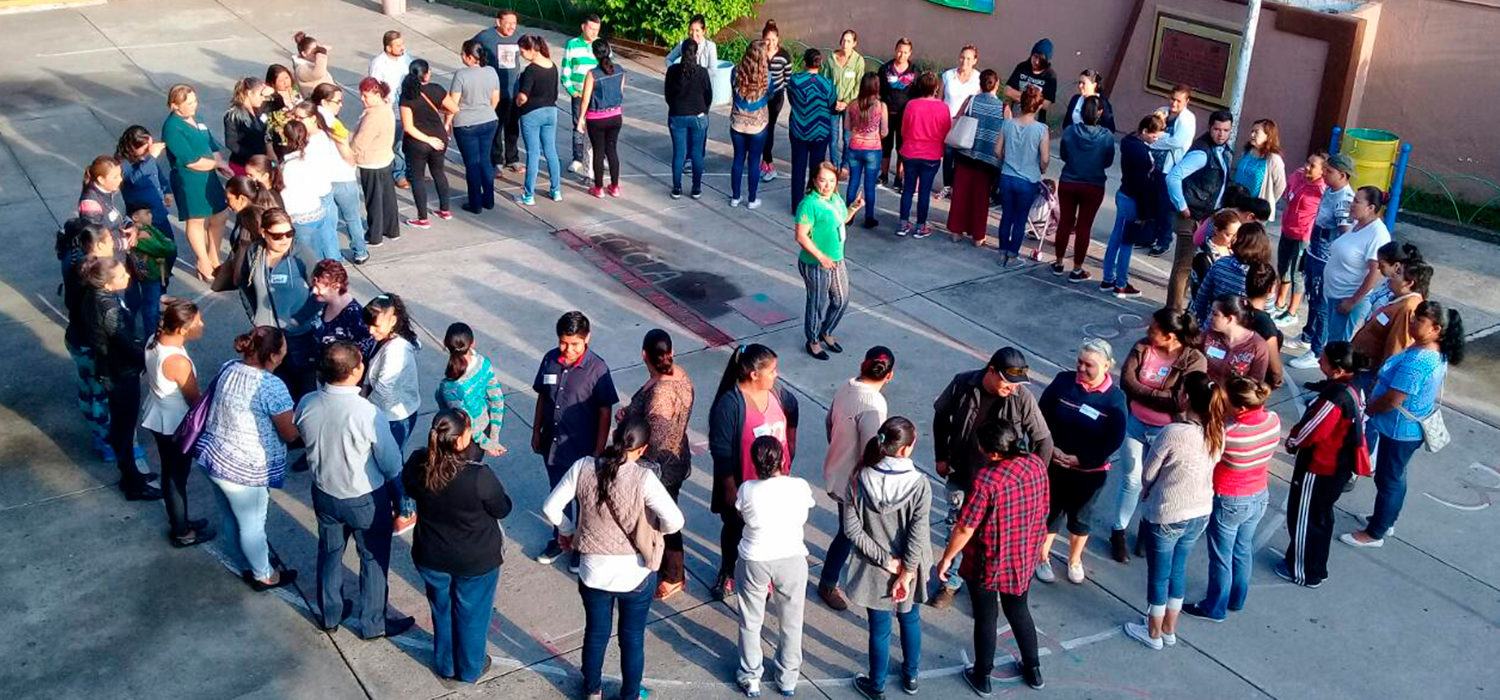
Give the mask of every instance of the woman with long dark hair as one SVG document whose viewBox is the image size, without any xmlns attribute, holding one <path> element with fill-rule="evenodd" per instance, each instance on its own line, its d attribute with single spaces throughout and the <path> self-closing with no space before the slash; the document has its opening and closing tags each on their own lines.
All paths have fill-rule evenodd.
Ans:
<svg viewBox="0 0 1500 700">
<path fill-rule="evenodd" d="M 645 460 L 656 465 L 658 477 L 675 503 L 683 484 L 691 474 L 691 452 L 687 434 L 694 398 L 694 388 L 685 369 L 675 363 L 672 338 L 665 330 L 654 329 L 647 332 L 642 342 L 642 357 L 648 372 L 648 380 L 619 412 L 616 422 L 643 421 L 648 425 L 650 432 Z M 667 535 L 655 598 L 663 600 L 681 592 L 685 586 L 684 553 L 681 532 Z"/>
<path fill-rule="evenodd" d="M 621 167 L 617 144 L 623 121 L 624 88 L 626 75 L 624 69 L 614 61 L 612 50 L 606 38 L 599 38 L 594 41 L 591 48 L 597 65 L 585 74 L 582 101 L 586 108 L 583 118 L 578 120 L 578 130 L 586 132 L 591 143 L 593 183 L 590 194 L 602 198 L 604 191 L 604 163 L 608 160 L 610 184 L 607 191 L 611 197 L 620 197 L 619 176 Z"/>
<path fill-rule="evenodd" d="M 471 214 L 494 208 L 494 166 L 488 155 L 500 123 L 495 111 L 500 99 L 500 85 L 498 73 L 487 64 L 484 45 L 478 39 L 469 39 L 462 44 L 461 53 L 462 67 L 456 71 L 442 105 L 444 110 L 452 114 L 453 134 L 463 160 L 467 190 L 467 201 L 463 208 Z"/>
<path fill-rule="evenodd" d="M 535 184 L 541 159 L 545 157 L 548 166 L 549 196 L 555 201 L 561 201 L 561 167 L 556 145 L 557 107 L 559 85 L 558 66 L 550 57 L 549 47 L 545 39 L 536 34 L 522 36 L 518 43 L 522 57 L 528 62 L 517 84 L 515 100 L 520 112 L 520 126 L 525 143 L 527 160 L 522 195 L 517 202 L 528 207 L 535 203 Z"/>
<path fill-rule="evenodd" d="M 503 563 L 504 533 L 498 521 L 508 516 L 513 504 L 493 471 L 481 462 L 479 452 L 474 446 L 467 415 L 459 409 L 442 409 L 434 416 L 425 447 L 415 452 L 406 462 L 402 478 L 406 493 L 423 514 L 413 536 L 412 558 L 423 580 L 433 622 L 434 672 L 441 678 L 466 683 L 476 683 L 492 666 L 486 647 L 500 567 Z"/>
<path fill-rule="evenodd" d="M 206 520 L 189 520 L 186 485 L 191 471 L 191 459 L 179 449 L 173 435 L 192 404 L 196 403 L 202 395 L 195 367 L 185 348 L 187 342 L 203 336 L 203 320 L 197 305 L 188 300 L 168 297 L 162 300 L 162 313 L 159 328 L 148 342 L 144 352 L 147 393 L 144 401 L 141 424 L 154 438 L 161 464 L 161 485 L 170 526 L 169 541 L 176 547 L 194 546 L 213 539 L 215 533 Z"/>
<path fill-rule="evenodd" d="M 437 390 L 437 401 L 443 407 L 463 410 L 469 418 L 473 442 L 489 456 L 500 457 L 507 451 L 500 442 L 500 432 L 505 414 L 504 390 L 490 360 L 476 349 L 474 333 L 471 327 L 461 321 L 449 325 L 444 338 L 444 346 L 449 355 L 444 376 Z"/>
<path fill-rule="evenodd" d="M 363 308 L 363 318 L 375 345 L 362 381 L 362 390 L 367 398 L 390 418 L 390 429 L 399 449 L 403 450 L 416 425 L 417 414 L 421 406 L 420 381 L 415 357 L 421 346 L 403 300 L 395 293 L 384 293 L 370 300 Z M 394 534 L 401 535 L 416 523 L 415 502 L 408 496 L 403 501 L 394 522 Z"/>
<path fill-rule="evenodd" d="M 908 695 L 917 692 L 921 644 L 920 608 L 927 596 L 929 572 L 933 561 L 930 539 L 931 486 L 911 460 L 916 440 L 916 427 L 906 418 L 897 416 L 884 420 L 874 435 L 867 441 L 844 494 L 847 504 L 840 507 L 841 531 L 848 538 L 858 555 L 850 562 L 847 588 L 850 601 L 866 609 L 869 623 L 869 675 L 856 675 L 855 688 L 867 697 L 881 697 L 889 670 L 889 641 L 894 617 L 899 623 L 903 656 L 902 687 Z"/>
<path fill-rule="evenodd" d="M 275 90 L 259 78 L 245 77 L 235 81 L 229 109 L 224 113 L 223 124 L 229 169 L 236 176 L 245 174 L 245 165 L 250 157 L 261 154 L 271 155 L 267 135 L 267 121 L 262 109 L 268 99 L 276 94 Z"/>
<path fill-rule="evenodd" d="M 449 208 L 450 189 L 443 163 L 452 116 L 440 107 L 446 97 L 446 90 L 431 82 L 431 69 L 424 59 L 415 59 L 411 63 L 400 93 L 400 121 L 403 131 L 402 145 L 409 168 L 409 181 L 417 211 L 415 218 L 406 219 L 406 225 L 420 229 L 430 228 L 427 190 L 423 180 L 424 173 L 430 172 L 438 197 L 438 207 L 432 213 L 440 219 L 447 220 L 453 218 Z"/>
<path fill-rule="evenodd" d="M 1246 142 L 1232 172 L 1231 182 L 1245 187 L 1249 194 L 1270 204 L 1273 218 L 1276 204 L 1287 190 L 1286 170 L 1279 137 L 1279 128 L 1274 120 L 1262 119 L 1253 122 Z"/>
<path fill-rule="evenodd" d="M 309 154 L 308 150 L 314 129 L 301 120 L 288 122 L 284 130 L 288 149 L 278 169 L 278 187 L 286 213 L 293 223 L 297 243 L 312 251 L 321 259 L 338 259 L 342 255 L 337 241 L 336 215 L 328 205 L 332 191 L 332 183 L 328 174 Z"/>
<path fill-rule="evenodd" d="M 1211 305 L 1207 323 L 1208 329 L 1204 334 L 1203 351 L 1207 359 L 1207 373 L 1216 383 L 1225 384 L 1233 377 L 1245 377 L 1258 382 L 1279 383 L 1281 377 L 1270 374 L 1270 348 L 1266 340 L 1249 327 L 1251 307 L 1245 297 L 1236 295 L 1225 295 L 1217 298 Z"/>
<path fill-rule="evenodd" d="M 79 273 L 86 289 L 80 303 L 85 340 L 94 351 L 96 376 L 108 398 L 109 428 L 106 441 L 113 449 L 121 479 L 119 485 L 127 500 L 154 500 L 162 497 L 160 491 L 147 483 L 147 477 L 137 470 L 134 450 L 136 431 L 139 425 L 140 377 L 145 365 L 142 345 L 134 331 L 133 322 L 124 304 L 123 295 L 130 283 L 130 277 L 124 264 L 117 258 L 90 258 L 82 264 Z"/>
<path fill-rule="evenodd" d="M 308 154 L 329 177 L 331 191 L 324 201 L 332 216 L 336 217 L 332 223 L 336 235 L 337 226 L 341 223 L 350 241 L 353 262 L 360 265 L 368 259 L 367 238 L 363 215 L 364 207 L 354 154 L 349 145 L 351 133 L 338 117 L 344 102 L 343 90 L 330 82 L 315 87 L 308 102 L 298 106 L 297 113 L 309 129 Z"/>
<path fill-rule="evenodd" d="M 863 228 L 870 229 L 880 224 L 875 217 L 876 184 L 879 177 L 881 154 L 881 143 L 890 131 L 889 118 L 886 106 L 880 99 L 880 78 L 874 73 L 865 73 L 860 82 L 857 97 L 846 107 L 844 122 L 848 135 L 845 158 L 851 168 L 845 202 L 852 204 L 863 185 L 864 213 Z"/>
<path fill-rule="evenodd" d="M 1097 70 L 1085 69 L 1079 75 L 1075 83 L 1078 91 L 1069 101 L 1063 115 L 1062 127 L 1064 130 L 1076 123 L 1083 121 L 1083 102 L 1092 96 L 1099 101 L 1099 117 L 1097 123 L 1111 132 L 1116 131 L 1116 124 L 1110 102 L 1100 91 L 1102 84 L 1102 76 Z"/>
<path fill-rule="evenodd" d="M 685 164 L 690 160 L 692 168 L 691 198 L 698 199 L 702 194 L 703 164 L 710 110 L 713 101 L 711 76 L 707 70 L 697 64 L 697 43 L 689 39 L 681 44 L 681 60 L 667 68 L 664 85 L 664 95 L 668 108 L 668 126 L 672 143 L 672 199 L 682 197 L 682 176 Z"/>
<path fill-rule="evenodd" d="M 1244 295 L 1246 291 L 1246 279 L 1251 266 L 1258 264 L 1269 268 L 1273 264 L 1271 243 L 1264 226 L 1258 223 L 1244 223 L 1237 230 L 1230 245 L 1231 255 L 1216 259 L 1202 277 L 1192 302 L 1192 311 L 1201 326 L 1208 326 L 1212 303 L 1226 295 Z"/>
<path fill-rule="evenodd" d="M 1111 535 L 1112 558 L 1121 563 L 1129 562 L 1130 549 L 1127 543 L 1126 530 L 1140 502 L 1141 474 L 1146 447 L 1182 410 L 1180 387 L 1183 380 L 1190 373 L 1207 371 L 1207 361 L 1200 348 L 1201 336 L 1198 326 L 1190 314 L 1163 308 L 1152 314 L 1145 337 L 1134 345 L 1121 370 L 1120 376 L 1129 411 L 1127 419 L 1119 493 Z M 1138 537 L 1136 556 L 1144 556 L 1144 536 Z"/>
<path fill-rule="evenodd" d="M 1175 645 L 1177 624 L 1186 593 L 1186 564 L 1193 547 L 1205 529 L 1213 507 L 1213 471 L 1224 451 L 1229 405 L 1224 389 L 1205 373 L 1188 373 L 1181 386 L 1185 402 L 1183 413 L 1154 437 L 1142 473 L 1143 520 L 1148 538 L 1147 616 L 1139 622 L 1125 622 L 1124 633 L 1151 649 L 1160 650 L 1166 645 Z"/>
<path fill-rule="evenodd" d="M 733 574 L 745 525 L 734 505 L 739 486 L 746 481 L 758 478 L 750 458 L 750 441 L 745 438 L 772 435 L 783 442 L 785 471 L 789 471 L 796 448 L 796 433 L 799 415 L 796 396 L 778 380 L 776 353 L 767 346 L 752 343 L 738 346 L 731 356 L 714 395 L 709 422 L 709 447 L 714 466 L 711 511 L 719 515 L 722 522 L 720 537 L 721 562 L 711 593 L 717 601 L 734 593 Z"/>
<path fill-rule="evenodd" d="M 113 462 L 117 458 L 108 442 L 109 411 L 108 394 L 98 376 L 97 354 L 86 326 L 83 302 L 88 288 L 80 273 L 82 264 L 92 258 L 111 258 L 115 253 L 114 238 L 107 229 L 80 217 L 68 220 L 58 237 L 56 252 L 61 264 L 62 292 L 67 318 L 64 338 L 66 347 L 75 364 L 78 406 L 91 435 L 93 448 L 105 462 Z"/>
<path fill-rule="evenodd" d="M 1407 349 L 1384 362 L 1366 412 L 1371 430 L 1369 447 L 1375 452 L 1374 479 L 1377 493 L 1372 514 L 1365 519 L 1366 527 L 1340 536 L 1341 541 L 1354 547 L 1380 547 L 1394 526 L 1404 504 L 1407 466 L 1418 448 L 1425 443 L 1429 451 L 1434 450 L 1427 422 L 1439 411 L 1442 391 L 1449 368 L 1463 362 L 1465 352 L 1464 326 L 1458 311 L 1429 299 L 1416 307 L 1411 332 L 1414 343 Z"/>
<path fill-rule="evenodd" d="M 565 546 L 580 552 L 578 587 L 586 615 L 582 655 L 584 696 L 596 697 L 601 693 L 603 660 L 612 633 L 613 609 L 619 607 L 618 632 L 621 661 L 621 698 L 643 697 L 644 629 L 664 546 L 661 535 L 680 531 L 685 518 L 654 472 L 639 464 L 649 445 L 650 430 L 644 422 L 632 421 L 618 425 L 609 444 L 598 457 L 582 457 L 569 468 L 541 506 L 544 518 L 558 529 Z M 577 500 L 577 523 L 569 522 L 565 512 L 566 505 Z"/>
<path fill-rule="evenodd" d="M 763 26 L 760 39 L 765 43 L 765 53 L 767 60 L 769 80 L 769 93 L 767 129 L 763 149 L 760 175 L 762 182 L 768 182 L 776 178 L 773 153 L 776 127 L 782 110 L 785 104 L 788 82 L 793 65 L 793 60 L 790 53 L 780 41 L 779 29 L 774 19 L 768 19 Z"/>
</svg>

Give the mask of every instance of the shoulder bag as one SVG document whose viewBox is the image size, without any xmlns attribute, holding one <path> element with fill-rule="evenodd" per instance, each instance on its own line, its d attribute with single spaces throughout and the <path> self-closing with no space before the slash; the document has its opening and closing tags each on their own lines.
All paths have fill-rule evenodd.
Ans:
<svg viewBox="0 0 1500 700">
<path fill-rule="evenodd" d="M 1424 450 L 1433 453 L 1441 451 L 1451 440 L 1440 407 L 1442 393 L 1440 389 L 1440 394 L 1431 413 L 1424 417 L 1418 418 L 1410 412 L 1403 406 L 1397 406 L 1397 410 L 1405 417 L 1418 423 L 1423 437 Z"/>
<path fill-rule="evenodd" d="M 206 426 L 218 385 L 225 371 L 238 360 L 232 360 L 223 364 L 206 389 L 189 409 L 171 437 L 173 442 L 181 454 L 192 457 L 200 437 Z"/>
<path fill-rule="evenodd" d="M 953 123 L 944 141 L 945 146 L 963 151 L 971 150 L 976 139 L 979 122 L 978 118 L 971 115 L 972 97 L 966 100 L 962 113 Z"/>
</svg>

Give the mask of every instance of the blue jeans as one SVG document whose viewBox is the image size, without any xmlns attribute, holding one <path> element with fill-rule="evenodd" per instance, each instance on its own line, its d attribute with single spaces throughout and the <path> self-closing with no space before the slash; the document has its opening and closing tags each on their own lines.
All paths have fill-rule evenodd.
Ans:
<svg viewBox="0 0 1500 700">
<path fill-rule="evenodd" d="M 1365 532 L 1376 539 L 1383 538 L 1395 523 L 1402 509 L 1406 492 L 1406 469 L 1413 455 L 1421 445 L 1422 441 L 1402 441 L 1371 431 L 1367 432 L 1372 437 L 1378 435 L 1371 448 L 1376 450 L 1373 480 L 1377 490 L 1373 511 Z"/>
<path fill-rule="evenodd" d="M 405 458 L 404 447 L 414 428 L 417 420 L 417 416 L 415 413 L 404 419 L 389 422 L 392 435 L 403 458 Z M 415 513 L 415 500 L 403 495 L 400 502 L 400 515 L 408 517 Z"/>
<path fill-rule="evenodd" d="M 1338 307 L 1346 299 L 1329 297 L 1325 298 L 1327 323 L 1326 342 L 1347 341 L 1351 340 L 1357 330 L 1368 318 L 1371 312 L 1371 303 L 1368 294 L 1364 299 L 1360 300 L 1347 314 L 1339 311 Z"/>
<path fill-rule="evenodd" d="M 747 134 L 731 129 L 730 133 L 733 150 L 733 159 L 731 171 L 731 198 L 739 200 L 741 192 L 741 178 L 749 171 L 748 195 L 749 201 L 756 201 L 760 179 L 757 167 L 767 133 L 766 128 L 755 134 Z M 698 162 L 694 161 L 694 178 L 699 178 Z"/>
<path fill-rule="evenodd" d="M 392 165 L 392 175 L 396 181 L 407 177 L 407 170 L 406 161 L 402 144 L 404 132 L 398 104 L 392 104 L 395 111 L 395 133 L 393 145 L 394 153 L 394 159 Z"/>
<path fill-rule="evenodd" d="M 459 576 L 417 565 L 417 569 L 422 578 L 433 621 L 434 670 L 439 676 L 471 683 L 477 681 L 482 673 L 487 654 L 487 636 L 500 571 L 499 567 L 475 576 Z"/>
<path fill-rule="evenodd" d="M 1189 556 L 1194 545 L 1204 531 L 1208 521 L 1208 516 L 1201 516 L 1184 521 L 1166 524 L 1151 523 L 1147 529 L 1149 542 L 1147 554 L 1148 568 L 1148 604 L 1152 606 L 1163 606 L 1174 600 L 1179 604 L 1186 594 L 1185 574 Z"/>
<path fill-rule="evenodd" d="M 941 166 L 941 160 L 908 158 L 905 163 L 900 210 L 900 219 L 902 223 L 908 221 L 911 211 L 913 199 L 916 198 L 916 224 L 926 224 L 934 179 Z"/>
<path fill-rule="evenodd" d="M 1116 516 L 1111 529 L 1118 530 L 1126 530 L 1140 502 L 1141 480 L 1145 449 L 1161 430 L 1161 426 L 1149 426 L 1140 421 L 1131 413 L 1127 411 L 1126 438 L 1122 446 L 1121 478 Z"/>
<path fill-rule="evenodd" d="M 1238 611 L 1243 608 L 1248 594 L 1253 566 L 1253 541 L 1258 525 L 1265 513 L 1269 498 L 1267 489 L 1249 496 L 1228 497 L 1216 495 L 1207 530 L 1209 551 L 1209 583 L 1201 606 L 1211 617 L 1223 619 L 1229 611 Z"/>
<path fill-rule="evenodd" d="M 671 136 L 673 150 L 672 163 L 672 182 L 674 190 L 681 190 L 684 165 L 690 159 L 693 167 L 691 192 L 701 193 L 701 183 L 704 164 L 704 156 L 709 119 L 707 114 L 693 116 L 673 116 L 668 118 L 668 125 Z"/>
<path fill-rule="evenodd" d="M 557 151 L 556 136 L 558 109 L 550 106 L 537 109 L 522 115 L 520 121 L 523 139 L 526 147 L 526 171 L 524 181 L 523 194 L 526 198 L 534 196 L 537 172 L 541 156 L 545 154 L 548 165 L 550 192 L 560 192 L 561 166 Z"/>
<path fill-rule="evenodd" d="M 998 227 L 999 247 L 1000 252 L 1018 255 L 1024 239 L 1025 226 L 1030 208 L 1038 193 L 1040 184 L 1011 175 L 1002 174 L 1000 180 L 1001 219 Z"/>
<path fill-rule="evenodd" d="M 870 678 L 876 690 L 883 691 L 889 671 L 889 647 L 893 616 L 899 623 L 903 657 L 902 670 L 903 678 L 916 678 L 919 672 L 922 639 L 920 613 L 921 605 L 912 605 L 911 610 L 904 613 L 887 610 L 868 609 Z"/>
<path fill-rule="evenodd" d="M 163 294 L 162 282 L 156 281 L 143 281 L 132 283 L 127 290 L 127 302 L 139 318 L 142 332 L 141 337 L 148 339 L 157 332 L 160 319 L 160 301 Z"/>
<path fill-rule="evenodd" d="M 816 166 L 827 158 L 829 141 L 808 141 L 791 136 L 791 184 L 790 209 L 794 216 L 797 208 L 806 192 L 811 188 L 813 176 L 816 172 Z"/>
<path fill-rule="evenodd" d="M 849 155 L 847 147 L 849 134 L 845 127 L 845 112 L 836 112 L 831 116 L 832 137 L 829 143 L 829 160 L 840 168 L 849 167 Z"/>
<path fill-rule="evenodd" d="M 965 498 L 965 492 L 963 488 L 950 480 L 945 482 L 945 494 L 947 502 L 947 509 L 944 521 L 946 533 L 945 539 L 951 539 L 953 532 L 957 525 L 959 517 Z M 945 586 L 956 593 L 962 586 L 964 582 L 958 572 L 963 558 L 962 551 L 952 559 Z M 908 160 L 908 168 L 912 161 Z"/>
<path fill-rule="evenodd" d="M 1305 295 L 1308 311 L 1308 316 L 1302 332 L 1302 339 L 1309 343 L 1311 353 L 1320 356 L 1327 341 L 1328 322 L 1327 314 L 1328 310 L 1323 291 L 1323 277 L 1327 262 L 1309 255 L 1304 258 Z"/>
<path fill-rule="evenodd" d="M 360 561 L 358 618 L 360 635 L 367 639 L 384 635 L 387 598 L 387 583 L 392 537 L 391 489 L 383 484 L 370 493 L 347 499 L 335 498 L 313 485 L 312 499 L 318 530 L 317 585 L 320 612 L 319 621 L 324 628 L 336 628 L 343 619 L 343 557 L 350 535 L 354 540 Z"/>
<path fill-rule="evenodd" d="M 331 194 L 324 197 L 322 213 L 318 218 L 300 223 L 294 220 L 293 225 L 296 242 L 305 246 L 321 259 L 332 259 L 337 260 L 341 258 L 337 237 L 336 220 Z"/>
<path fill-rule="evenodd" d="M 840 503 L 837 510 L 839 523 L 836 533 L 827 550 L 819 580 L 819 587 L 823 589 L 830 589 L 839 585 L 841 576 L 852 550 L 852 541 L 844 534 L 842 526 L 845 504 Z"/>
<path fill-rule="evenodd" d="M 882 156 L 880 150 L 847 149 L 846 158 L 851 171 L 846 196 L 846 203 L 852 203 L 862 184 L 865 199 L 864 208 L 864 216 L 866 220 L 874 219 L 875 211 L 876 186 L 879 178 Z"/>
<path fill-rule="evenodd" d="M 1125 239 L 1127 227 L 1138 215 L 1138 208 L 1134 200 L 1122 192 L 1117 192 L 1115 200 L 1117 208 L 1117 214 L 1102 263 L 1103 277 L 1102 282 L 1123 288 L 1129 284 L 1129 269 L 1133 251 L 1133 245 Z"/>
<path fill-rule="evenodd" d="M 453 133 L 464 164 L 468 203 L 470 210 L 489 209 L 495 207 L 494 182 L 495 168 L 490 158 L 490 151 L 499 122 L 495 120 L 479 125 L 455 127 Z"/>
<path fill-rule="evenodd" d="M 338 213 L 338 220 L 342 222 L 350 240 L 351 250 L 356 258 L 367 254 L 366 229 L 363 217 L 365 209 L 362 200 L 362 192 L 357 181 L 333 182 L 331 196 Z M 334 237 L 334 244 L 337 248 L 336 231 Z"/>
<path fill-rule="evenodd" d="M 1153 193 L 1157 200 L 1157 216 L 1150 224 L 1155 231 L 1153 247 L 1165 249 L 1170 247 L 1173 242 L 1175 221 L 1179 211 L 1172 203 L 1165 184 L 1165 173 L 1152 176 Z"/>
<path fill-rule="evenodd" d="M 584 679 L 584 696 L 600 692 L 602 684 L 602 667 L 614 620 L 613 608 L 619 602 L 618 636 L 620 649 L 622 685 L 618 697 L 633 700 L 640 695 L 644 665 L 643 637 L 649 609 L 656 589 L 657 576 L 654 572 L 647 575 L 636 589 L 626 592 L 613 592 L 590 588 L 580 581 L 578 585 L 586 617 L 582 655 L 582 672 Z"/>
</svg>

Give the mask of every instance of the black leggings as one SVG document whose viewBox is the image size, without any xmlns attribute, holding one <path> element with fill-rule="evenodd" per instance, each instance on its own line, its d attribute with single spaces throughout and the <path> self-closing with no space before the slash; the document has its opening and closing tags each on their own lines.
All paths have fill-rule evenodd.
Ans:
<svg viewBox="0 0 1500 700">
<path fill-rule="evenodd" d="M 733 577 L 738 560 L 738 546 L 742 540 L 745 524 L 738 511 L 731 504 L 725 511 L 720 513 L 722 524 L 720 539 L 721 559 L 720 574 Z"/>
<path fill-rule="evenodd" d="M 1028 592 L 1014 595 L 984 589 L 982 583 L 966 578 L 964 587 L 970 592 L 974 619 L 974 645 L 975 649 L 974 674 L 977 678 L 987 676 L 992 672 L 997 643 L 998 618 L 1002 611 L 1010 626 L 1014 639 L 1022 657 L 1021 668 L 1031 668 L 1039 666 L 1039 660 L 1035 625 L 1029 611 Z"/>
<path fill-rule="evenodd" d="M 129 491 L 145 485 L 145 478 L 137 469 L 134 453 L 136 431 L 139 426 L 140 392 L 139 375 L 112 377 L 112 385 L 108 393 L 108 403 L 110 423 L 106 441 L 114 451 L 121 479 L 120 486 L 123 490 Z"/>
<path fill-rule="evenodd" d="M 170 535 L 175 536 L 184 536 L 190 531 L 186 487 L 191 469 L 191 460 L 178 450 L 172 435 L 149 431 L 154 438 L 161 461 L 161 489 L 170 525 Z"/>
<path fill-rule="evenodd" d="M 896 154 L 896 172 L 901 172 L 904 165 L 904 159 L 900 155 L 900 149 L 903 142 L 900 129 L 902 114 L 898 113 L 889 114 L 889 126 L 888 133 L 881 138 L 882 156 L 882 176 L 890 172 L 892 162 L 891 157 L 893 150 Z"/>
<path fill-rule="evenodd" d="M 786 92 L 784 88 L 772 95 L 768 101 L 768 122 L 763 149 L 762 162 L 766 164 L 773 164 L 773 152 L 777 122 L 786 98 Z"/>
<path fill-rule="evenodd" d="M 604 187 L 604 162 L 606 155 L 609 162 L 610 185 L 619 185 L 620 163 L 616 144 L 624 121 L 621 115 L 611 117 L 597 120 L 588 119 L 586 129 L 591 144 L 594 179 L 595 187 L 600 188 Z"/>
<path fill-rule="evenodd" d="M 438 211 L 445 211 L 449 210 L 450 189 L 444 165 L 446 149 L 436 150 L 426 144 L 410 139 L 405 139 L 404 146 L 409 172 L 409 179 L 417 212 L 417 219 L 427 219 L 429 214 L 426 189 L 423 179 L 426 171 L 430 171 L 437 191 L 439 203 Z"/>
</svg>

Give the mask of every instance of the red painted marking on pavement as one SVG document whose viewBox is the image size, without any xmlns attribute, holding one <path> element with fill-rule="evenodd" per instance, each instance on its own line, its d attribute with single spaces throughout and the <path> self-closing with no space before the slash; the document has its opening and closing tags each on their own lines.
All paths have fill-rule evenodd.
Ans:
<svg viewBox="0 0 1500 700">
<path fill-rule="evenodd" d="M 711 347 L 733 344 L 734 340 L 730 335 L 715 326 L 695 311 L 657 288 L 651 282 L 622 263 L 605 249 L 595 246 L 591 242 L 567 229 L 552 232 L 572 250 L 577 252 L 603 272 L 614 278 L 670 318 L 700 337 Z"/>
</svg>

